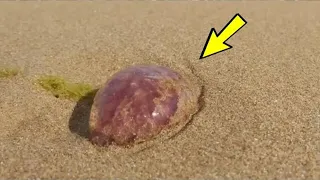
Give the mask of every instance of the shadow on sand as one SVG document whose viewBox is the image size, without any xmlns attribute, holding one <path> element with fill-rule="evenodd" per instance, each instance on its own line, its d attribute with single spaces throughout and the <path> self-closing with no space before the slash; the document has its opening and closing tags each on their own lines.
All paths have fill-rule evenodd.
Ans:
<svg viewBox="0 0 320 180">
<path fill-rule="evenodd" d="M 81 136 L 81 137 L 88 138 L 89 132 L 89 122 L 91 107 L 93 103 L 93 99 L 94 99 L 96 92 L 97 94 L 98 89 L 96 89 L 88 93 L 78 101 L 75 107 L 69 120 L 69 128 L 72 133 L 75 133 Z"/>
</svg>

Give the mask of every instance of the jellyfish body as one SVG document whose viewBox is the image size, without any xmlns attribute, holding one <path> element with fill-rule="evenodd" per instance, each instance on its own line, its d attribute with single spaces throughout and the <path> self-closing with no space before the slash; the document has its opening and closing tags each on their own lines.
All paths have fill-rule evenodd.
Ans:
<svg viewBox="0 0 320 180">
<path fill-rule="evenodd" d="M 89 140 L 95 144 L 103 146 L 107 146 L 111 144 L 124 145 L 128 145 L 147 140 L 151 138 L 156 138 L 163 130 L 169 130 L 173 127 L 183 127 L 190 119 L 190 115 L 194 113 L 198 108 L 197 101 L 195 97 L 197 93 L 192 92 L 191 83 L 183 78 L 180 74 L 166 67 L 151 65 L 140 65 L 127 68 L 117 73 L 113 76 L 106 83 L 97 93 L 94 100 L 91 111 L 89 125 L 90 135 Z"/>
</svg>

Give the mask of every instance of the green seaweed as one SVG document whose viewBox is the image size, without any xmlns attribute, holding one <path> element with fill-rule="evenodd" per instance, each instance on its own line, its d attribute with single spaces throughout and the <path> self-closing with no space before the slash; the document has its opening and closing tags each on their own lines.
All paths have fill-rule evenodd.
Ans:
<svg viewBox="0 0 320 180">
<path fill-rule="evenodd" d="M 38 84 L 43 88 L 48 91 L 52 93 L 55 97 L 60 98 L 75 100 L 78 100 L 85 96 L 93 90 L 93 89 L 90 85 L 81 83 L 74 83 L 68 82 L 61 77 L 55 76 L 50 76 L 52 75 L 48 76 L 44 76 L 38 79 Z"/>
<path fill-rule="evenodd" d="M 8 78 L 18 75 L 19 71 L 17 69 L 3 68 L 5 69 L 1 69 L 0 72 L 0 78 Z"/>
</svg>

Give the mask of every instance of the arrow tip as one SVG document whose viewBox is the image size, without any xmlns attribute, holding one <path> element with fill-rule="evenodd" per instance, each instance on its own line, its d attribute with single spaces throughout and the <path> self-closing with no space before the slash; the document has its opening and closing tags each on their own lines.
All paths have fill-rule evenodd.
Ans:
<svg viewBox="0 0 320 180">
<path fill-rule="evenodd" d="M 207 40 L 206 45 L 205 45 L 203 50 L 200 56 L 200 59 L 202 59 L 210 56 L 221 52 L 232 48 L 232 46 L 224 42 L 224 41 L 220 39 L 219 38 L 214 28 L 213 28 L 210 33 Z"/>
<path fill-rule="evenodd" d="M 232 46 L 222 42 L 215 41 L 215 42 L 210 43 L 206 49 L 204 51 L 202 55 L 201 53 L 200 59 L 202 59 L 210 56 L 227 50 L 232 48 Z"/>
</svg>

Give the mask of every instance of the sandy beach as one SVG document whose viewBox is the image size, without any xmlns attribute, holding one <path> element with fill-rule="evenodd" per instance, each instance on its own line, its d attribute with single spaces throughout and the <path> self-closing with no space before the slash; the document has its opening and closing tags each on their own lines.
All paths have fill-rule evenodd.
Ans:
<svg viewBox="0 0 320 180">
<path fill-rule="evenodd" d="M 19 69 L 19 73 L 14 77 L 0 79 L 0 179 L 194 179 L 320 179 L 320 23 L 319 2 L 119 2 L 13 2 L 0 2 L 0 68 Z M 184 130 L 174 137 L 147 148 L 103 148 L 92 145 L 85 136 L 86 131 L 84 127 L 90 111 L 90 99 L 75 101 L 55 97 L 34 83 L 42 75 L 58 75 L 71 82 L 87 83 L 98 89 L 112 75 L 122 69 L 135 64 L 156 64 L 193 73 L 203 85 L 203 106 Z M 219 32 L 237 12 L 249 22 L 226 42 L 234 48 L 200 60 L 198 60 L 211 28 L 215 28 Z"/>
</svg>

